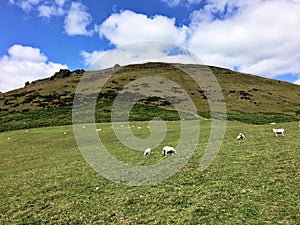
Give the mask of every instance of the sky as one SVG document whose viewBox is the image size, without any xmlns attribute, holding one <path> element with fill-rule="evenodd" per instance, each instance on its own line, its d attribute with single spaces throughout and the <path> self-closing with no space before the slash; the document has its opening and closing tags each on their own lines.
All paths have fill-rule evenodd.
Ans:
<svg viewBox="0 0 300 225">
<path fill-rule="evenodd" d="M 170 54 L 164 47 L 148 47 L 147 42 L 167 43 L 184 49 L 200 59 L 203 64 L 217 66 L 274 79 L 300 84 L 300 0 L 142 0 L 75 0 L 0 0 L 0 93 L 24 86 L 25 82 L 49 77 L 61 69 L 68 69 L 72 71 L 78 69 L 103 69 L 117 64 L 124 65 L 147 58 L 160 58 L 168 62 L 186 63 L 191 62 L 179 52 Z M 104 60 L 103 56 L 108 55 L 112 56 L 113 60 Z M 145 43 L 140 45 L 135 43 Z"/>
</svg>

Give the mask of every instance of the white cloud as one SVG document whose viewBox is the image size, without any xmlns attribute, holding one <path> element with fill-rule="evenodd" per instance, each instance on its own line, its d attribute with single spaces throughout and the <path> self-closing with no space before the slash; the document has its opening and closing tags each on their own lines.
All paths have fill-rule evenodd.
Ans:
<svg viewBox="0 0 300 225">
<path fill-rule="evenodd" d="M 36 63 L 46 62 L 47 58 L 44 54 L 40 52 L 40 49 L 26 46 L 18 45 L 13 45 L 8 51 L 10 58 L 14 59 L 16 61 L 28 61 Z"/>
<path fill-rule="evenodd" d="M 58 16 L 61 17 L 65 16 L 64 21 L 64 27 L 66 34 L 71 35 L 80 35 L 91 36 L 94 32 L 91 30 L 87 30 L 87 26 L 92 22 L 92 16 L 88 13 L 88 9 L 85 5 L 80 2 L 71 2 L 71 4 L 67 4 L 69 0 L 9 0 L 10 4 L 16 5 L 28 13 L 31 12 L 32 14 L 37 13 L 37 17 L 43 17 L 49 19 L 54 16 Z"/>
<path fill-rule="evenodd" d="M 55 0 L 55 3 L 59 6 L 63 6 L 66 2 L 66 0 Z"/>
<path fill-rule="evenodd" d="M 170 8 L 176 7 L 180 5 L 184 5 L 188 6 L 199 3 L 204 0 L 160 0 L 165 3 L 170 7 L 172 7 Z"/>
<path fill-rule="evenodd" d="M 87 12 L 87 8 L 82 4 L 79 2 L 72 2 L 71 7 L 68 12 L 67 16 L 65 17 L 64 26 L 65 30 L 68 35 L 85 35 L 89 36 L 93 33 L 92 31 L 88 31 L 86 27 L 91 23 L 92 19 L 91 15 Z"/>
<path fill-rule="evenodd" d="M 5 92 L 17 88 L 23 87 L 26 81 L 31 81 L 52 76 L 53 74 L 61 69 L 67 69 L 66 65 L 59 64 L 52 62 L 48 62 L 47 58 L 44 54 L 40 52 L 40 49 L 35 48 L 27 46 L 17 45 L 13 45 L 8 51 L 9 54 L 4 56 L 0 59 L 0 91 Z"/>
<path fill-rule="evenodd" d="M 125 45 L 125 44 L 142 41 L 164 41 L 179 45 L 184 43 L 186 38 L 188 28 L 184 26 L 180 27 L 176 27 L 174 18 L 170 18 L 163 16 L 158 15 L 150 18 L 145 15 L 126 10 L 120 13 L 113 14 L 100 25 L 96 27 L 96 31 L 99 32 L 100 37 L 104 36 L 113 44 L 117 46 Z"/>
<path fill-rule="evenodd" d="M 111 67 L 113 63 L 108 65 L 105 62 L 105 65 L 99 65 L 98 62 L 103 56 L 109 52 L 110 51 L 94 51 L 90 53 L 82 50 L 81 55 L 84 60 L 85 65 L 91 70 L 103 69 L 109 67 Z M 98 64 L 96 67 L 95 64 Z"/>
<path fill-rule="evenodd" d="M 15 5 L 19 7 L 27 13 L 32 12 L 37 12 L 39 17 L 44 17 L 49 18 L 52 16 L 63 16 L 65 13 L 64 7 L 66 2 L 66 0 L 46 0 L 48 1 L 42 0 L 9 0 L 9 3 Z"/>
<path fill-rule="evenodd" d="M 132 64 L 150 62 L 183 63 L 189 63 L 202 64 L 197 57 L 191 55 L 177 46 L 169 43 L 164 42 L 152 41 L 141 42 L 133 43 L 127 45 L 121 46 L 115 49 L 106 51 L 95 51 L 90 53 L 83 51 L 82 56 L 86 64 L 90 70 L 94 70 L 112 67 L 116 64 L 123 66 L 125 65 Z"/>
<path fill-rule="evenodd" d="M 18 6 L 26 12 L 30 12 L 35 6 L 39 4 L 40 0 L 10 0 L 9 2 L 12 4 L 16 4 Z"/>
<path fill-rule="evenodd" d="M 168 4 L 170 8 L 171 7 L 175 7 L 179 5 L 181 1 L 182 0 L 161 0 L 164 2 Z"/>
<path fill-rule="evenodd" d="M 241 10 L 249 5 L 249 1 L 231 0 L 206 0 L 206 3 L 202 9 L 196 10 L 192 13 L 192 23 L 196 24 L 203 21 L 210 21 L 214 20 L 217 15 L 221 20 L 227 19 L 238 13 Z M 252 0 L 252 4 L 256 4 L 257 2 L 262 0 Z"/>
<path fill-rule="evenodd" d="M 122 12 L 113 14 L 101 24 L 95 27 L 100 37 L 106 37 L 113 45 L 118 47 L 117 49 L 106 51 L 95 51 L 91 53 L 82 51 L 82 56 L 87 66 L 88 66 L 92 69 L 99 69 L 114 66 L 115 64 L 126 65 L 132 63 L 137 63 L 151 61 L 178 62 L 191 62 L 190 58 L 183 54 L 179 53 L 175 55 L 170 54 L 169 49 L 165 47 L 171 44 L 179 46 L 183 46 L 186 40 L 188 28 L 185 26 L 177 27 L 175 24 L 175 19 L 157 15 L 153 17 L 150 17 L 127 10 Z"/>
<path fill-rule="evenodd" d="M 41 5 L 37 7 L 38 12 L 40 17 L 44 17 L 49 18 L 53 16 L 63 16 L 65 14 L 65 10 L 62 7 L 54 5 Z"/>
<path fill-rule="evenodd" d="M 300 79 L 299 79 L 295 81 L 294 84 L 296 84 L 300 85 Z"/>
<path fill-rule="evenodd" d="M 288 74 L 296 74 L 300 75 L 300 38 L 300 4 L 296 4 L 286 0 L 276 1 L 264 1 L 260 0 L 250 1 L 238 1 L 241 3 L 232 4 L 233 1 L 220 1 L 210 0 L 211 4 L 207 6 L 204 10 L 196 11 L 192 14 L 192 20 L 190 28 L 190 34 L 188 42 L 189 49 L 198 55 L 205 63 L 220 66 L 231 68 L 238 67 L 241 71 L 274 78 L 279 75 Z M 216 18 L 216 13 L 218 14 L 221 18 Z"/>
</svg>

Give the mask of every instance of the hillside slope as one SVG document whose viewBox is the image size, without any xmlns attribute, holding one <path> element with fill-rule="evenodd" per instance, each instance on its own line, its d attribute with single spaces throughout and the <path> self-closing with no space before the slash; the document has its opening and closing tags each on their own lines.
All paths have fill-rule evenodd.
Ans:
<svg viewBox="0 0 300 225">
<path fill-rule="evenodd" d="M 18 128 L 67 124 L 71 124 L 71 111 L 74 95 L 79 81 L 91 73 L 95 76 L 101 77 L 115 69 L 117 72 L 114 73 L 101 89 L 101 95 L 99 93 L 96 119 L 98 122 L 110 120 L 110 112 L 112 103 L 118 92 L 131 82 L 147 76 L 157 76 L 166 78 L 175 82 L 187 92 L 193 100 L 200 115 L 205 116 L 209 116 L 209 108 L 207 100 L 207 92 L 199 87 L 199 85 L 186 74 L 175 66 L 170 64 L 160 63 L 146 63 L 144 64 L 129 65 L 120 69 L 117 67 L 104 70 L 87 72 L 82 70 L 78 70 L 71 72 L 67 70 L 61 70 L 49 78 L 25 84 L 25 87 L 4 93 L 0 93 L 1 130 L 7 130 L 11 127 Z M 187 68 L 197 70 L 202 70 L 205 75 L 211 75 L 211 72 L 215 75 L 224 95 L 228 119 L 235 119 L 253 122 L 257 119 L 259 123 L 268 122 L 274 119 L 287 121 L 299 119 L 300 109 L 300 86 L 286 82 L 269 79 L 249 74 L 235 72 L 228 69 L 213 67 L 209 67 L 198 65 L 183 65 Z M 145 106 L 147 112 L 155 112 L 164 114 L 170 120 L 177 118 L 171 105 L 163 99 L 159 98 L 151 98 L 146 96 L 137 103 L 136 110 L 142 113 L 137 113 L 134 118 L 136 120 L 149 118 L 140 118 L 145 112 Z M 147 84 L 143 84 L 135 90 L 139 92 Z M 176 90 L 174 87 L 173 97 L 177 99 Z M 156 91 L 159 92 L 164 84 L 159 85 Z M 37 120 L 36 124 L 32 124 L 32 120 Z M 31 122 L 31 126 L 27 124 Z"/>
</svg>

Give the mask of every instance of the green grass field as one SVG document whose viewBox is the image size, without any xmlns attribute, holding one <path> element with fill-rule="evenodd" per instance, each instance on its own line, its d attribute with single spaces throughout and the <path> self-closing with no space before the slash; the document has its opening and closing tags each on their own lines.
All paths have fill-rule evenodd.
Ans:
<svg viewBox="0 0 300 225">
<path fill-rule="evenodd" d="M 207 170 L 201 171 L 197 170 L 201 157 L 206 146 L 210 130 L 210 121 L 201 121 L 201 135 L 195 152 L 192 159 L 183 168 L 170 178 L 156 185 L 135 187 L 117 184 L 106 179 L 94 172 L 84 160 L 77 147 L 71 126 L 64 126 L 11 131 L 0 133 L 0 176 L 1 180 L 0 199 L 0 224 L 162 224 L 300 224 L 299 190 L 300 184 L 300 144 L 299 140 L 300 130 L 297 122 L 283 123 L 275 125 L 254 125 L 231 121 L 227 122 L 226 134 L 220 151 L 216 158 Z M 154 150 L 149 158 L 144 157 L 142 152 L 125 150 L 114 138 L 110 124 L 103 123 L 96 126 L 101 129 L 100 136 L 106 144 L 110 141 L 113 151 L 110 152 L 124 162 L 140 165 L 146 165 L 163 160 L 160 146 Z M 179 135 L 178 122 L 168 122 L 168 134 L 163 142 L 168 143 L 176 143 Z M 142 137 L 148 137 L 147 122 L 136 122 L 132 132 Z M 286 136 L 274 137 L 272 130 L 273 126 L 286 128 Z M 246 135 L 247 140 L 237 141 L 236 137 L 240 131 Z M 139 125 L 142 129 L 136 130 Z"/>
</svg>

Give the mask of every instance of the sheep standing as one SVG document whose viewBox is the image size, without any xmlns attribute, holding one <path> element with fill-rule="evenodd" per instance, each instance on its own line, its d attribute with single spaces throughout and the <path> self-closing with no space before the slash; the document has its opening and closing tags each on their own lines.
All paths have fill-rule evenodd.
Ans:
<svg viewBox="0 0 300 225">
<path fill-rule="evenodd" d="M 273 131 L 276 137 L 279 135 L 277 134 L 281 134 L 283 137 L 285 133 L 285 130 L 282 128 L 278 129 L 273 129 Z"/>
<path fill-rule="evenodd" d="M 172 147 L 170 146 L 164 146 L 162 152 L 162 153 L 164 156 L 168 154 L 172 155 L 170 154 L 176 154 L 176 150 Z"/>
<path fill-rule="evenodd" d="M 237 137 L 237 140 L 240 140 L 247 139 L 244 134 L 240 133 Z"/>
<path fill-rule="evenodd" d="M 151 150 L 153 149 L 150 148 L 148 148 L 144 150 L 144 156 L 149 156 L 151 154 Z"/>
</svg>

